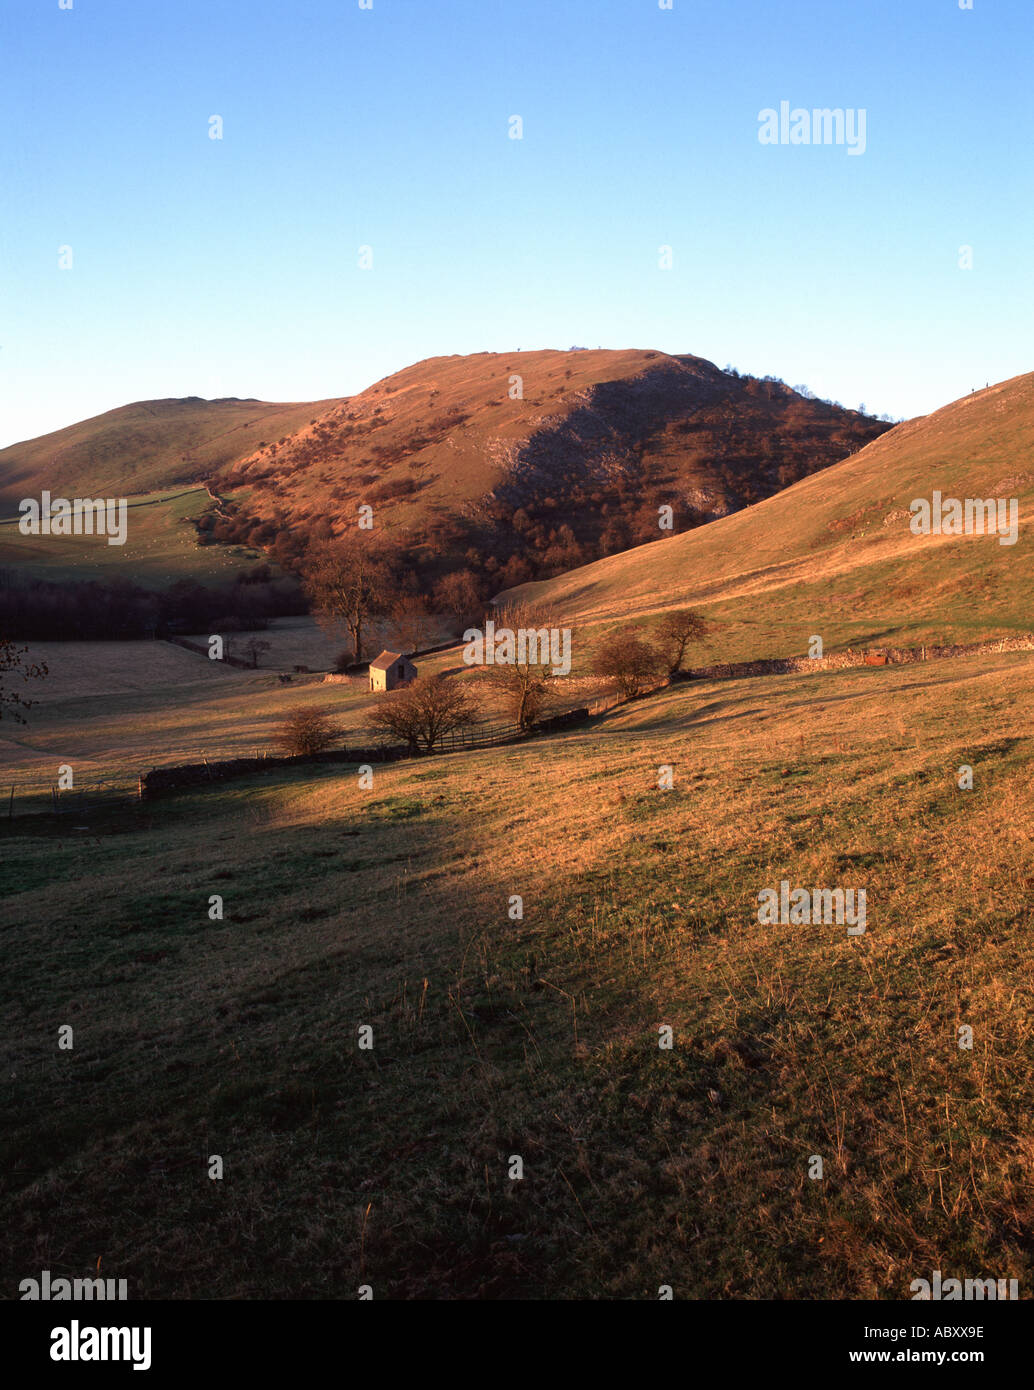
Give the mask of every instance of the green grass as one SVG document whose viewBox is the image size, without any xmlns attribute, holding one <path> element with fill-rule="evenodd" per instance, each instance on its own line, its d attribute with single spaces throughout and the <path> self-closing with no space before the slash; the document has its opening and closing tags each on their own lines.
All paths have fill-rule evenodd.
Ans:
<svg viewBox="0 0 1034 1390">
<path fill-rule="evenodd" d="M 44 1268 L 72 1276 L 102 1266 L 142 1297 L 350 1296 L 364 1282 L 380 1297 L 653 1297 L 664 1282 L 681 1298 L 907 1297 L 909 1280 L 931 1273 L 1030 1277 L 1030 890 L 1034 878 L 1029 714 L 1034 658 L 1022 653 L 919 667 L 677 687 L 582 730 L 511 747 L 377 768 L 373 792 L 361 792 L 353 769 L 294 770 L 93 818 L 86 833 L 45 817 L 13 821 L 5 846 L 3 1176 L 6 1282 Z M 755 894 L 785 877 L 804 885 L 868 886 L 870 929 L 759 927 Z M 959 792 L 954 775 L 964 761 L 975 768 L 975 790 Z M 656 790 L 659 764 L 675 766 L 674 790 Z M 975 1027 L 973 1052 L 956 1047 L 957 1024 Z M 75 1050 L 57 1051 L 57 1028 L 74 1025 Z M 208 920 L 210 894 L 224 896 L 225 921 Z M 358 1025 L 373 1025 L 373 1051 L 357 1049 Z M 211 1153 L 227 1165 L 221 1183 L 206 1178 Z M 674 1050 L 657 1048 L 658 1025 L 674 1028 Z M 824 1157 L 824 1180 L 807 1179 L 810 1155 Z M 508 919 L 510 895 L 524 897 L 524 921 Z M 512 1154 L 524 1158 L 523 1181 L 506 1176 Z"/>
<path fill-rule="evenodd" d="M 193 521 L 213 506 L 204 486 L 187 489 L 127 496 L 127 532 L 125 544 L 110 544 L 105 536 L 22 536 L 15 521 L 0 524 L 0 566 L 52 581 L 110 581 L 119 576 L 145 586 L 162 587 L 185 577 L 200 582 L 226 583 L 265 558 L 262 553 L 243 546 L 199 545 Z"/>
</svg>

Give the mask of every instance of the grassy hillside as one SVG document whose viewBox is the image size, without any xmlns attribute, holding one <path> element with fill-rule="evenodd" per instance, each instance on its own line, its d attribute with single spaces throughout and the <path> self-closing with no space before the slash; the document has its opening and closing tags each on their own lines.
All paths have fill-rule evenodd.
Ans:
<svg viewBox="0 0 1034 1390">
<path fill-rule="evenodd" d="M 1031 890 L 1034 885 L 1033 652 L 738 681 L 681 683 L 576 730 L 501 748 L 375 767 L 372 790 L 348 766 L 297 767 L 141 805 L 100 803 L 60 817 L 17 814 L 70 761 L 78 779 L 126 785 L 149 764 L 255 751 L 292 707 L 330 705 L 350 730 L 364 727 L 372 697 L 363 685 L 279 684 L 273 671 L 228 670 L 163 643 L 61 644 L 32 652 L 53 664 L 27 726 L 2 727 L 16 815 L 0 818 L 0 893 L 7 967 L 0 981 L 0 1171 L 8 1287 L 33 1270 L 127 1277 L 132 1297 L 352 1296 L 366 1282 L 379 1298 L 654 1298 L 665 1283 L 681 1298 L 904 1298 L 920 1276 L 1031 1278 Z M 973 638 L 1030 628 L 1033 377 L 1022 377 L 897 429 L 843 463 L 710 526 L 607 559 L 529 591 L 550 597 L 576 627 L 579 659 L 607 628 L 691 603 L 717 621 L 711 649 L 723 659 L 802 652 L 816 632 L 828 645 Z M 908 503 L 937 489 L 948 495 L 1020 498 L 1020 542 L 911 536 Z M 760 925 L 757 894 L 781 884 L 867 891 L 867 929 Z M 281 662 L 327 643 L 286 625 Z M 455 649 L 420 664 L 461 675 Z M 64 1024 L 75 1029 L 71 1052 L 55 1045 Z"/>
<path fill-rule="evenodd" d="M 748 504 L 853 452 L 888 428 L 881 422 L 799 394 L 777 381 L 741 377 L 698 358 L 632 350 L 485 354 L 428 359 L 349 399 L 282 405 L 246 400 L 168 400 L 137 403 L 0 452 L 0 520 L 18 517 L 17 503 L 26 496 L 126 496 L 152 506 L 161 494 L 211 482 L 226 504 L 201 522 L 212 541 L 265 547 L 282 566 L 297 568 L 310 540 L 354 529 L 359 504 L 369 504 L 404 564 L 418 569 L 424 590 L 450 569 L 470 568 L 483 595 L 521 579 L 557 572 L 657 533 L 658 506 L 670 505 L 679 531 Z M 86 542 L 25 539 L 0 524 L 0 563 L 27 564 L 34 570 L 93 578 L 99 565 L 150 581 L 217 573 L 226 561 L 193 553 L 189 525 L 171 534 L 184 515 L 178 508 L 165 518 L 133 516 L 144 528 L 133 551 Z"/>
<path fill-rule="evenodd" d="M 522 585 L 519 594 L 551 601 L 592 640 L 592 629 L 643 619 L 671 607 L 694 606 L 714 621 L 713 659 L 730 660 L 805 654 L 812 634 L 822 635 L 827 649 L 852 645 L 964 641 L 1031 630 L 1034 592 L 1034 375 L 1024 375 L 965 398 L 929 416 L 902 424 L 846 461 L 802 481 L 762 503 L 699 530 L 613 556 L 541 584 Z M 915 497 L 931 498 L 934 490 L 958 499 L 1000 497 L 1019 499 L 1019 540 L 1005 547 L 993 536 L 913 536 L 908 506 Z"/>
<path fill-rule="evenodd" d="M 16 520 L 0 521 L 0 569 L 7 567 L 40 578 L 57 581 L 108 580 L 121 576 L 147 588 L 159 588 L 185 577 L 201 582 L 225 582 L 241 570 L 251 568 L 264 556 L 248 546 L 200 546 L 195 521 L 215 507 L 205 486 L 172 491 L 127 496 L 127 537 L 124 545 L 111 545 L 105 536 L 36 536 L 20 534 Z"/>
<path fill-rule="evenodd" d="M 312 523 L 329 518 L 335 529 L 354 528 L 358 505 L 368 503 L 399 543 L 461 553 L 472 541 L 502 560 L 517 552 L 557 570 L 582 545 L 597 553 L 625 547 L 639 534 L 656 534 L 658 504 L 673 505 L 678 531 L 744 505 L 851 453 L 887 429 L 886 424 L 799 394 L 779 382 L 740 377 L 698 358 L 638 350 L 492 353 L 428 359 L 329 409 L 283 444 L 271 444 L 223 472 L 220 486 L 253 488 L 248 507 L 254 516 Z"/>
<path fill-rule="evenodd" d="M 377 768 L 372 792 L 339 768 L 275 775 L 76 824 L 26 820 L 5 825 L 2 1153 L 5 1287 L 37 1269 L 128 1278 L 131 1297 L 349 1296 L 369 1282 L 378 1297 L 654 1297 L 665 1283 L 681 1298 L 901 1298 L 929 1272 L 1031 1279 L 1030 898 L 1034 869 L 1031 709 L 1034 656 L 1023 653 L 970 661 L 674 688 L 585 730 L 509 748 Z M 782 881 L 867 887 L 868 932 L 757 925 L 757 892 Z M 674 765 L 674 790 L 657 790 L 658 764 Z M 974 766 L 974 790 L 957 790 L 956 768 Z M 210 894 L 223 895 L 226 920 L 208 919 Z M 74 1026 L 74 1050 L 56 1049 L 61 1024 Z M 223 1156 L 224 1180 L 207 1178 L 209 1155 Z M 973 1026 L 973 1050 L 957 1047 L 959 1024 Z M 373 1026 L 373 1050 L 357 1049 L 362 1024 Z M 673 1050 L 658 1049 L 659 1026 L 674 1029 Z M 511 895 L 523 896 L 523 921 L 509 919 Z M 511 1155 L 524 1159 L 523 1180 L 508 1177 Z M 824 1178 L 808 1179 L 812 1155 L 823 1157 Z"/>
<path fill-rule="evenodd" d="M 123 496 L 173 488 L 177 484 L 195 484 L 250 453 L 262 443 L 290 434 L 337 402 L 280 404 L 233 398 L 210 400 L 191 398 L 136 402 L 38 438 L 0 449 L 0 515 L 17 514 L 17 502 L 47 489 L 55 496 Z"/>
</svg>

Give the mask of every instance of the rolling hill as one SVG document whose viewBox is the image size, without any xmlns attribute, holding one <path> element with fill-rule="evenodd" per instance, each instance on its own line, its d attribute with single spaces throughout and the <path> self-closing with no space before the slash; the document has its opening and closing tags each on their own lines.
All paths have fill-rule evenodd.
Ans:
<svg viewBox="0 0 1034 1390">
<path fill-rule="evenodd" d="M 100 1252 L 139 1298 L 342 1297 L 368 1282 L 379 1299 L 651 1299 L 665 1285 L 681 1300 L 902 1299 L 933 1269 L 1030 1281 L 1030 886 L 1034 881 L 1030 716 L 1034 655 L 1026 650 L 920 665 L 677 684 L 582 726 L 508 746 L 377 765 L 372 787 L 349 764 L 297 764 L 144 804 L 117 800 L 149 763 L 265 747 L 288 710 L 329 706 L 351 728 L 363 727 L 363 686 L 281 685 L 274 669 L 238 672 L 158 642 L 81 651 L 63 643 L 28 725 L 7 731 L 11 794 L 4 826 L 9 968 L 0 983 L 7 1281 L 52 1260 L 38 1234 L 59 1213 L 63 1267 L 90 1271 Z M 526 591 L 547 595 L 589 633 L 691 601 L 720 622 L 715 641 L 744 655 L 802 649 L 807 637 L 1005 631 L 1029 623 L 1034 377 L 1019 378 L 895 430 L 843 463 L 699 530 L 628 551 Z M 911 536 L 907 507 L 935 489 L 961 497 L 1007 494 L 1020 502 L 1019 542 Z M 782 881 L 866 889 L 868 930 L 856 938 L 832 922 L 771 927 L 758 919 L 758 891 Z M 53 768 L 75 764 L 74 814 L 53 815 Z M 232 1154 L 230 1202 L 206 1174 L 208 1152 Z M 75 1017 L 76 1053 L 53 1047 L 54 1017 Z M 455 649 L 426 663 L 469 681 Z M 225 904 L 225 920 L 207 916 L 210 888 Z M 374 1029 L 375 1052 L 354 1045 L 362 1025 Z"/>
<path fill-rule="evenodd" d="M 736 510 L 850 454 L 889 428 L 885 423 L 796 392 L 780 381 L 739 376 L 696 357 L 641 351 L 574 350 L 495 353 L 427 359 L 330 408 L 285 441 L 268 444 L 223 470 L 214 484 L 222 490 L 247 491 L 244 509 L 254 518 L 295 526 L 329 521 L 335 532 L 354 526 L 358 505 L 368 503 L 399 545 L 459 560 L 472 545 L 485 558 L 523 557 L 534 574 L 559 570 L 657 533 L 659 505 L 672 505 L 676 531 Z"/>
<path fill-rule="evenodd" d="M 1034 374 L 1027 374 L 966 397 L 926 417 L 903 423 L 848 459 L 753 506 L 696 531 L 632 549 L 542 583 L 523 585 L 514 593 L 552 602 L 567 619 L 600 630 L 617 622 L 646 620 L 670 607 L 697 607 L 716 623 L 712 659 L 735 660 L 805 654 L 811 635 L 821 635 L 827 649 L 850 644 L 967 641 L 1031 630 L 1034 592 L 1031 517 L 1034 499 Z M 931 499 L 935 489 L 946 498 L 1009 498 L 1019 501 L 1019 535 L 1015 545 L 1002 545 L 996 536 L 912 535 L 909 507 L 914 498 Z"/>
<path fill-rule="evenodd" d="M 288 567 L 297 564 L 310 540 L 354 528 L 358 506 L 369 503 L 403 564 L 418 570 L 424 582 L 461 567 L 471 569 L 482 592 L 571 568 L 658 534 L 658 507 L 670 505 L 675 532 L 740 509 L 850 454 L 886 430 L 888 424 L 797 392 L 777 380 L 745 377 L 695 357 L 640 351 L 572 350 L 435 358 L 416 364 L 351 398 L 285 405 L 249 400 L 161 400 L 128 405 L 50 435 L 0 450 L 0 513 L 13 517 L 19 500 L 47 489 L 55 496 L 120 495 L 151 507 L 158 492 L 209 484 L 223 496 L 220 508 L 190 506 L 205 541 L 263 546 Z M 69 576 L 119 568 L 138 573 L 142 554 L 114 553 L 90 539 L 61 547 L 5 535 L 4 562 Z M 173 577 L 211 571 L 212 555 L 203 561 L 191 535 L 177 530 L 183 508 L 160 523 L 173 539 L 144 540 L 150 569 Z M 159 524 L 139 511 L 134 521 Z"/>
<path fill-rule="evenodd" d="M 18 443 L 0 450 L 0 513 L 14 512 L 20 499 L 48 489 L 54 496 L 136 495 L 203 481 L 214 472 L 255 450 L 263 441 L 291 434 L 333 402 L 280 404 L 233 398 L 208 400 L 192 397 L 136 402 L 35 439 Z"/>
</svg>

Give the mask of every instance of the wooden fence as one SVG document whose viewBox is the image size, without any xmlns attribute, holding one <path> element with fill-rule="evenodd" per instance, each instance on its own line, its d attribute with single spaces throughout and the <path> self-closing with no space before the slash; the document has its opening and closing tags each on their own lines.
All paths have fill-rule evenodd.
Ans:
<svg viewBox="0 0 1034 1390">
<path fill-rule="evenodd" d="M 128 772 L 111 777 L 80 780 L 70 788 L 60 788 L 56 783 L 12 785 L 5 792 L 0 789 L 0 820 L 10 821 L 16 816 L 36 814 L 70 815 L 82 818 L 99 809 L 120 804 L 129 804 L 137 800 L 139 779 L 136 773 Z"/>
<path fill-rule="evenodd" d="M 209 660 L 209 651 L 208 647 L 179 636 L 170 636 L 165 639 L 168 643 L 202 656 Z M 257 669 L 253 662 L 231 655 L 225 651 L 223 656 L 217 661 L 211 664 L 248 670 Z M 239 634 L 232 634 L 229 636 L 234 637 Z"/>
<path fill-rule="evenodd" d="M 452 731 L 441 738 L 435 746 L 435 752 L 450 752 L 458 749 L 484 747 L 515 741 L 525 736 L 517 724 L 491 726 L 476 726 Z"/>
</svg>

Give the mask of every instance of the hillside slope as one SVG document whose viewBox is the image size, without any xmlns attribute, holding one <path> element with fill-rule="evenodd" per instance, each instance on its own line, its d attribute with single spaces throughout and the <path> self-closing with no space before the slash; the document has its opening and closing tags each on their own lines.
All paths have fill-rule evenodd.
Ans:
<svg viewBox="0 0 1034 1390">
<path fill-rule="evenodd" d="M 677 532 L 738 509 L 848 455 L 889 428 L 881 422 L 799 394 L 780 382 L 739 376 L 698 358 L 641 350 L 495 353 L 436 358 L 416 364 L 328 410 L 284 443 L 271 443 L 222 472 L 215 485 L 225 491 L 251 490 L 244 507 L 252 518 L 296 526 L 329 522 L 335 531 L 354 526 L 359 504 L 369 503 L 399 545 L 459 557 L 471 546 L 499 563 L 518 555 L 531 565 L 530 573 L 554 572 L 658 533 L 658 505 L 671 504 Z"/>
<path fill-rule="evenodd" d="M 692 604 L 718 623 L 711 646 L 719 660 L 803 654 L 812 635 L 822 635 L 827 648 L 848 643 L 959 640 L 1030 630 L 1034 624 L 1031 512 L 1034 508 L 1034 373 L 995 385 L 922 418 L 899 425 L 849 459 L 800 482 L 769 499 L 700 530 L 630 550 L 543 583 L 520 586 L 520 595 L 552 600 L 568 619 L 591 626 L 647 617 L 668 608 Z M 948 499 L 1005 498 L 1018 501 L 1019 531 L 1017 544 L 1003 546 L 995 536 L 912 535 L 910 505 L 914 498 L 931 499 L 935 489 Z"/>
<path fill-rule="evenodd" d="M 1034 786 L 1030 777 L 1033 653 L 933 665 L 680 686 L 587 728 L 504 748 L 378 766 L 372 790 L 342 765 L 301 765 L 91 819 L 88 840 L 41 817 L 7 818 L 5 970 L 0 977 L 0 1190 L 5 1209 L 4 1287 L 51 1261 L 39 1234 L 59 1212 L 62 1268 L 89 1273 L 99 1252 L 137 1298 L 347 1297 L 368 1281 L 379 1299 L 653 1299 L 663 1283 L 680 1299 L 907 1299 L 915 1277 L 992 1274 L 1031 1287 L 1033 1075 L 1030 1062 Z M 246 675 L 200 671 L 215 708 L 141 691 L 106 745 L 116 757 L 128 735 L 147 745 L 154 719 L 214 748 L 274 692 L 218 696 Z M 842 925 L 761 926 L 758 891 L 781 882 L 867 888 L 868 931 L 852 938 Z M 39 743 L 43 778 L 81 737 L 82 702 L 63 701 Z M 75 1018 L 77 1075 L 53 1042 L 55 1018 Z M 230 1201 L 206 1177 L 209 1151 L 232 1155 Z M 207 919 L 208 887 L 225 897 L 225 921 Z M 116 713 L 94 698 L 86 713 L 116 729 Z M 374 1028 L 374 1051 L 355 1047 L 357 1024 Z M 960 762 L 975 767 L 973 790 L 955 785 Z M 658 764 L 675 768 L 673 789 L 657 790 Z M 507 917 L 512 892 L 522 894 L 522 920 Z M 961 1023 L 975 1029 L 973 1049 L 958 1046 Z M 510 1181 L 512 1154 L 525 1160 L 524 1180 Z M 821 1182 L 808 1177 L 814 1154 L 826 1164 Z"/>
<path fill-rule="evenodd" d="M 676 533 L 737 510 L 847 456 L 889 428 L 885 423 L 799 393 L 775 379 L 745 378 L 698 358 L 641 351 L 573 350 L 446 357 L 419 362 L 354 397 L 286 405 L 249 400 L 171 399 L 136 403 L 0 452 L 0 516 L 13 516 L 21 499 L 48 490 L 55 496 L 147 496 L 162 489 L 211 484 L 224 498 L 200 528 L 202 541 L 263 547 L 289 569 L 302 564 L 308 545 L 354 528 L 360 504 L 373 505 L 379 532 L 390 533 L 396 558 L 426 588 L 446 572 L 467 568 L 481 594 L 527 579 L 544 577 L 621 550 L 658 534 L 658 507 L 669 504 Z M 54 565 L 54 546 L 26 546 L 12 560 L 38 569 Z M 75 553 L 60 559 L 87 572 L 97 566 Z M 132 569 L 126 557 L 105 557 L 104 565 Z M 186 555 L 183 574 L 197 570 L 197 556 Z"/>
<path fill-rule="evenodd" d="M 30 441 L 20 442 L 0 450 L 0 512 L 14 511 L 20 498 L 39 495 L 46 488 L 55 496 L 135 495 L 201 480 L 253 451 L 266 440 L 289 435 L 336 402 L 325 401 L 285 404 L 231 398 L 208 400 L 193 397 L 132 403 Z"/>
</svg>

